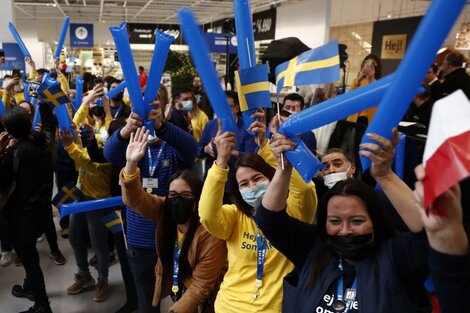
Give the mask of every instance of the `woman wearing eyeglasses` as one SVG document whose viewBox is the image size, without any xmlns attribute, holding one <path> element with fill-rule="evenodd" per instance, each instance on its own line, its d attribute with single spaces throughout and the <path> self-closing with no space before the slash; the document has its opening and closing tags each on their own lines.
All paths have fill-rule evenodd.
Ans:
<svg viewBox="0 0 470 313">
<path fill-rule="evenodd" d="M 227 251 L 224 241 L 218 239 L 209 234 L 199 222 L 198 209 L 198 203 L 202 188 L 202 183 L 195 172 L 188 170 L 179 171 L 170 179 L 167 197 L 161 197 L 147 193 L 143 190 L 137 163 L 146 153 L 148 132 L 143 129 L 139 129 L 131 136 L 126 155 L 127 163 L 120 176 L 124 203 L 145 217 L 157 223 L 156 238 L 158 259 L 155 270 L 156 280 L 153 303 L 155 307 L 160 300 L 170 295 L 174 302 L 170 308 L 170 312 L 213 312 L 213 302 L 227 257 Z"/>
</svg>

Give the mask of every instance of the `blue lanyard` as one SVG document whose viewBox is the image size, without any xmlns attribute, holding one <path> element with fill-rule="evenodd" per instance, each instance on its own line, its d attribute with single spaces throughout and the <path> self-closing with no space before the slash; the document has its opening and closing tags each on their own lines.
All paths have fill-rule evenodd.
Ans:
<svg viewBox="0 0 470 313">
<path fill-rule="evenodd" d="M 165 143 L 162 143 L 158 152 L 157 156 L 155 160 L 153 160 L 152 156 L 151 149 L 152 148 L 148 147 L 148 159 L 149 173 L 148 171 L 149 178 L 152 178 L 156 168 L 157 168 L 161 154 L 165 145 Z"/>
<path fill-rule="evenodd" d="M 114 118 L 115 120 L 120 113 L 124 104 L 121 104 L 118 109 L 114 116 Z"/>
<path fill-rule="evenodd" d="M 344 311 L 342 312 L 347 313 L 350 307 L 350 306 L 354 301 L 356 297 L 357 287 L 357 278 L 355 278 L 351 288 L 353 295 L 351 296 L 346 295 L 346 299 L 344 300 L 344 292 L 343 279 L 343 275 L 341 275 L 338 280 L 336 299 L 340 301 L 344 301 L 345 303 L 346 307 Z M 341 258 L 338 266 L 341 271 L 343 271 L 342 259 Z"/>
<path fill-rule="evenodd" d="M 267 245 L 267 239 L 262 237 L 260 231 L 257 226 L 257 233 L 256 237 L 257 247 L 257 268 L 256 287 L 259 288 L 263 285 L 262 284 L 263 272 L 266 255 Z"/>
<path fill-rule="evenodd" d="M 178 246 L 178 238 L 175 239 L 175 244 L 173 256 L 173 277 L 172 292 L 174 293 L 175 297 L 179 290 L 178 282 L 179 268 L 179 257 L 180 259 L 181 250 Z"/>
</svg>

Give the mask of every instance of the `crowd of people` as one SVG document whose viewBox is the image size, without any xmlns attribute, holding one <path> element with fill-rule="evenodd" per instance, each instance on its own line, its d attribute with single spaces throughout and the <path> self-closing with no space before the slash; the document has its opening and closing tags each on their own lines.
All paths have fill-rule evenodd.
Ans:
<svg viewBox="0 0 470 313">
<path fill-rule="evenodd" d="M 118 312 L 236 313 L 257 312 L 455 312 L 464 310 L 470 291 L 470 256 L 467 231 L 468 197 L 461 197 L 469 187 L 467 180 L 445 192 L 428 213 L 423 207 L 423 166 L 416 169 L 417 183 L 414 191 L 393 172 L 392 165 L 398 140 L 398 129 L 392 130 L 390 140 L 375 134 L 366 134 L 375 142 L 357 147 L 360 155 L 371 160 L 372 166 L 364 173 L 359 173 L 356 157 L 335 145 L 317 150 L 318 132 L 310 131 L 298 136 L 325 166 L 312 181 L 306 183 L 283 155 L 297 146 L 292 139 L 278 133 L 279 126 L 289 117 L 326 98 L 324 94 L 313 102 L 296 93 L 285 96 L 279 112 L 259 109 L 252 117 L 255 121 L 250 125 L 244 124 L 236 91 L 225 91 L 237 129 L 233 132 L 223 131 L 198 76 L 194 76 L 193 85 L 173 92 L 172 97 L 161 87 L 146 116 L 140 116 L 131 109 L 131 102 L 123 91 L 108 99 L 104 90 L 113 90 L 122 82 L 114 77 L 95 78 L 89 73 L 84 74 L 83 100 L 74 107 L 67 103 L 74 130 L 59 129 L 53 104 L 44 98 L 36 107 L 25 99 L 20 73 L 5 78 L 0 94 L 7 110 L 0 119 L 0 215 L 1 267 L 16 262 L 25 268 L 25 282 L 12 287 L 12 296 L 29 298 L 34 304 L 27 312 L 52 313 L 36 243 L 45 234 L 50 247 L 50 256 L 58 266 L 67 262 L 58 247 L 51 202 L 53 190 L 74 187 L 80 191 L 79 202 L 122 195 L 124 206 L 75 213 L 60 219 L 61 235 L 69 240 L 77 270 L 66 292 L 71 296 L 93 289 L 92 299 L 97 302 L 105 301 L 111 292 L 108 282 L 109 266 L 117 252 L 125 291 L 125 300 Z M 447 55 L 441 69 L 433 64 L 423 81 L 423 92 L 416 95 L 404 119 L 422 124 L 427 131 L 433 102 L 459 89 L 470 95 L 470 79 L 463 68 L 464 58 L 459 52 Z M 29 81 L 40 84 L 46 75 L 57 81 L 72 102 L 76 94 L 57 60 L 53 69 L 36 69 L 33 59 L 25 59 L 30 66 Z M 358 88 L 381 78 L 381 59 L 374 55 L 365 58 L 351 88 Z M 368 124 L 376 112 L 373 108 L 349 117 L 346 121 L 356 124 Z M 113 213 L 123 221 L 120 231 L 112 231 L 104 221 Z M 139 82 L 142 92 L 149 88 L 143 66 L 139 68 Z M 34 110 L 40 110 L 41 122 L 33 126 Z M 439 308 L 430 304 L 432 296 L 438 299 Z M 95 264 L 97 276 L 93 277 L 89 264 Z M 89 260 L 90 246 L 96 255 Z M 431 280 L 435 288 L 425 288 Z"/>
</svg>

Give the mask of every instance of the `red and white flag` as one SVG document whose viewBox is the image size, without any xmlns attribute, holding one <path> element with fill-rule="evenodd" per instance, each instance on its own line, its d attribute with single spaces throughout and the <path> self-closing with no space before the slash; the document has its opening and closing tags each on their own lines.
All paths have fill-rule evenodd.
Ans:
<svg viewBox="0 0 470 313">
<path fill-rule="evenodd" d="M 423 160 L 426 174 L 423 182 L 424 188 L 424 208 L 429 209 L 436 198 L 458 182 L 470 176 L 470 103 L 468 99 L 462 91 L 458 90 L 445 98 L 438 101 L 434 104 Z"/>
</svg>

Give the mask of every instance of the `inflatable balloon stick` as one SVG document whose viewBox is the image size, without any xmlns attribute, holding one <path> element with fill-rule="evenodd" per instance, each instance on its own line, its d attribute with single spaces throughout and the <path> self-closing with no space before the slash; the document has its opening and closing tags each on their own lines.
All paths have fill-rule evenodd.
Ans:
<svg viewBox="0 0 470 313">
<path fill-rule="evenodd" d="M 54 53 L 54 60 L 60 58 L 61 53 L 65 40 L 69 26 L 70 20 L 69 16 L 65 17 L 62 27 L 61 32 L 58 39 L 58 43 L 56 49 Z"/>
<path fill-rule="evenodd" d="M 209 99 L 218 118 L 220 118 L 222 122 L 223 131 L 230 131 L 237 132 L 237 127 L 233 115 L 225 94 L 221 87 L 214 67 L 209 57 L 208 49 L 205 42 L 202 37 L 200 28 L 196 22 L 193 12 L 187 8 L 178 9 L 178 15 L 185 40 L 189 46 L 192 59 L 197 69 Z"/>
<path fill-rule="evenodd" d="M 248 69 L 256 65 L 256 56 L 255 51 L 253 27 L 250 4 L 250 0 L 234 0 L 234 12 L 236 28 L 237 44 L 238 55 L 240 70 Z M 250 117 L 257 111 L 249 106 L 247 110 L 242 110 L 242 114 L 246 128 L 248 128 L 255 120 Z M 270 98 L 268 98 L 270 106 Z"/>
<path fill-rule="evenodd" d="M 164 68 L 168 54 L 170 46 L 173 42 L 175 38 L 174 36 L 165 33 L 157 29 L 155 33 L 156 37 L 154 51 L 150 67 L 148 74 L 148 78 L 144 96 L 144 104 L 147 106 L 156 99 L 158 92 Z"/>
<path fill-rule="evenodd" d="M 9 28 L 12 35 L 17 43 L 25 58 L 27 57 L 31 59 L 32 59 L 31 55 L 27 49 L 24 43 L 16 29 L 12 23 L 10 21 L 9 26 Z"/>
<path fill-rule="evenodd" d="M 116 96 L 124 90 L 127 86 L 127 85 L 126 81 L 122 81 L 121 83 L 112 89 L 108 91 L 109 92 L 105 95 L 109 98 L 112 98 Z"/>
<path fill-rule="evenodd" d="M 383 98 L 366 132 L 367 133 L 374 133 L 387 138 L 391 138 L 391 131 L 399 122 L 405 113 L 414 95 L 417 88 L 421 83 L 430 65 L 434 60 L 438 51 L 466 3 L 466 0 L 456 0 L 452 1 L 444 0 L 433 0 L 430 5 L 427 13 L 422 19 L 403 58 L 395 75 L 395 78 Z M 370 159 L 361 156 L 362 169 L 366 170 L 370 165 Z M 365 135 L 362 142 L 367 143 L 373 142 Z"/>
<path fill-rule="evenodd" d="M 75 76 L 76 84 L 75 104 L 75 108 L 78 110 L 80 108 L 83 98 L 83 86 L 84 82 L 82 78 L 79 76 Z"/>
<path fill-rule="evenodd" d="M 139 115 L 144 121 L 147 113 L 144 103 L 135 65 L 130 46 L 127 29 L 127 24 L 124 22 L 115 27 L 110 27 L 110 31 L 114 39 L 125 80 L 127 83 L 127 87 L 132 105 L 133 111 Z"/>
<path fill-rule="evenodd" d="M 108 208 L 118 206 L 122 206 L 123 202 L 122 201 L 122 196 L 107 198 L 102 199 L 85 201 L 81 202 L 77 202 L 69 204 L 64 204 L 60 206 L 61 218 L 71 214 L 86 212 L 91 211 Z"/>
<path fill-rule="evenodd" d="M 58 123 L 59 129 L 62 130 L 70 131 L 75 141 L 77 139 L 72 125 L 72 121 L 67 108 L 66 104 L 62 104 L 62 105 L 56 107 L 55 112 L 56 110 L 56 115 Z"/>
</svg>

